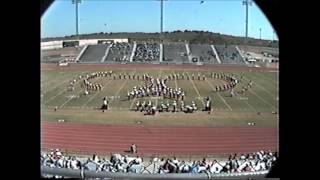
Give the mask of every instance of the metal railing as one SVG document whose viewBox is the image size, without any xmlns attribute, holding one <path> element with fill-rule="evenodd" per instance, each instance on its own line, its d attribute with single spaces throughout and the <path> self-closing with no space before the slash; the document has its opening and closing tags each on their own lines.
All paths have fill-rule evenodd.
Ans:
<svg viewBox="0 0 320 180">
<path fill-rule="evenodd" d="M 217 174 L 205 173 L 194 174 L 190 173 L 181 173 L 159 174 L 147 174 L 127 173 L 123 173 L 115 172 L 117 173 L 107 172 L 101 172 L 85 170 L 81 170 L 62 168 L 52 168 L 44 166 L 41 166 L 41 172 L 43 176 L 48 175 L 56 175 L 71 178 L 99 178 L 122 179 L 239 179 L 264 178 L 268 173 L 268 171 L 251 172 L 231 173 L 221 173 Z"/>
</svg>

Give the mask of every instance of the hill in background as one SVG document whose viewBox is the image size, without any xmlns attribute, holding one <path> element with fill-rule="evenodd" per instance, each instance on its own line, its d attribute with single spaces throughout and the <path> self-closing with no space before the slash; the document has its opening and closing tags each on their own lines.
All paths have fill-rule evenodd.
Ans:
<svg viewBox="0 0 320 180">
<path fill-rule="evenodd" d="M 264 40 L 249 38 L 227 35 L 222 34 L 218 33 L 214 33 L 207 31 L 189 31 L 187 30 L 183 31 L 164 32 L 162 36 L 163 42 L 182 42 L 186 41 L 194 44 L 196 43 L 228 45 L 247 45 L 256 46 L 273 47 L 278 48 L 278 41 Z M 121 38 L 127 38 L 131 41 L 160 41 L 160 33 L 149 33 L 135 32 L 131 33 L 125 32 L 111 33 L 107 33 L 99 32 L 101 33 L 83 34 L 80 35 L 80 39 L 86 39 Z M 70 35 L 72 36 L 58 37 L 46 38 L 42 38 L 42 42 L 48 41 L 61 40 L 74 40 L 79 39 L 74 35 Z"/>
</svg>

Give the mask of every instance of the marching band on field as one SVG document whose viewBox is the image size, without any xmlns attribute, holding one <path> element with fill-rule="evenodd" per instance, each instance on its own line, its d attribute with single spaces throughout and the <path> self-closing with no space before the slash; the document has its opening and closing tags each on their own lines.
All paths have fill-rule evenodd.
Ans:
<svg viewBox="0 0 320 180">
<path fill-rule="evenodd" d="M 70 81 L 68 88 L 74 91 L 75 86 L 76 82 L 82 80 L 82 86 L 84 90 L 84 94 L 88 96 L 91 91 L 102 91 L 102 83 L 93 83 L 89 81 L 93 79 L 99 77 L 109 77 L 115 79 L 113 80 L 119 79 L 140 80 L 144 81 L 144 85 L 135 86 L 130 90 L 127 91 L 127 97 L 129 101 L 134 99 L 148 97 L 157 97 L 163 99 L 167 99 L 165 104 L 162 100 L 158 108 L 151 100 L 147 101 L 149 102 L 136 100 L 135 104 L 136 108 L 134 109 L 137 111 L 145 112 L 148 114 L 154 114 L 157 110 L 160 112 L 170 112 L 168 111 L 177 112 L 179 111 L 188 113 L 189 112 L 193 112 L 198 110 L 197 104 L 193 100 L 190 105 L 185 105 L 184 100 L 185 102 L 186 92 L 181 88 L 172 88 L 167 86 L 167 82 L 173 80 L 190 80 L 190 76 L 183 73 L 177 73 L 169 74 L 163 78 L 155 78 L 147 74 L 140 75 L 132 73 L 134 74 L 119 73 L 117 77 L 112 71 L 106 71 L 104 72 L 97 72 L 89 74 L 84 75 L 80 75 L 76 78 Z M 239 83 L 239 80 L 232 75 L 227 75 L 223 73 L 211 73 L 209 77 L 216 79 L 224 80 L 227 83 L 220 85 L 216 85 L 214 91 L 216 92 L 229 91 L 231 97 L 235 96 L 236 94 L 234 90 L 235 86 Z M 210 97 L 206 97 L 203 102 L 204 106 L 204 111 L 211 111 L 211 106 L 212 102 Z M 206 76 L 198 73 L 196 77 L 195 74 L 191 74 L 191 80 L 206 81 Z M 253 83 L 250 79 L 247 85 L 242 87 L 238 94 L 242 94 L 251 88 Z M 103 97 L 103 103 L 101 109 L 105 109 L 107 110 L 109 106 L 109 102 L 107 97 Z M 170 105 L 169 100 L 173 101 Z"/>
</svg>

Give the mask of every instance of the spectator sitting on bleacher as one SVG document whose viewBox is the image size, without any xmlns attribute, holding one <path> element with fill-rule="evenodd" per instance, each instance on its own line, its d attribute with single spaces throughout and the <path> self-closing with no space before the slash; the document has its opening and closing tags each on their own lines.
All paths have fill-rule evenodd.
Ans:
<svg viewBox="0 0 320 180">
<path fill-rule="evenodd" d="M 144 43 L 142 44 L 137 44 L 137 46 L 134 57 L 135 61 L 142 61 L 140 62 L 149 61 L 158 60 L 160 55 L 160 51 L 159 47 L 156 43 L 150 44 L 152 43 Z"/>
<path fill-rule="evenodd" d="M 221 164 L 220 164 L 215 160 L 214 160 L 211 165 L 210 168 L 210 172 L 213 173 L 220 173 L 221 172 L 223 168 Z"/>
<path fill-rule="evenodd" d="M 230 156 L 226 162 L 214 160 L 212 163 L 206 160 L 190 162 L 180 161 L 175 157 L 172 159 L 168 159 L 165 161 L 162 157 L 161 161 L 156 160 L 152 161 L 159 164 L 158 168 L 154 170 L 154 172 L 161 173 L 192 173 L 196 174 L 201 173 L 211 173 L 213 174 L 224 173 L 256 172 L 261 171 L 270 170 L 272 166 L 277 159 L 277 153 L 260 151 L 260 152 L 248 154 L 244 154 L 238 157 L 236 155 Z M 145 166 L 142 158 L 138 156 L 134 157 L 130 157 L 126 155 L 117 154 L 113 154 L 109 160 L 99 158 L 95 154 L 93 157 L 86 160 L 81 160 L 75 157 L 65 157 L 60 150 L 56 149 L 47 154 L 48 153 L 41 153 L 41 165 L 53 168 L 83 169 L 91 171 L 118 172 L 128 173 L 126 172 L 136 173 L 142 173 L 143 167 Z M 54 176 L 58 178 L 62 176 Z"/>
</svg>

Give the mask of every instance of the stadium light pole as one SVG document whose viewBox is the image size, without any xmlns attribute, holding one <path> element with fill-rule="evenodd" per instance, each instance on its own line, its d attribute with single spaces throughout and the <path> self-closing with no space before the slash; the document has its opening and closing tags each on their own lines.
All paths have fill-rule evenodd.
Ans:
<svg viewBox="0 0 320 180">
<path fill-rule="evenodd" d="M 75 4 L 75 13 L 76 17 L 75 15 L 76 21 L 76 35 L 78 39 L 78 42 L 80 40 L 79 33 L 79 26 L 78 19 L 79 21 L 78 14 L 78 4 L 82 3 L 81 2 L 81 0 L 72 0 L 72 4 Z M 80 46 L 80 41 L 79 44 Z"/>
<path fill-rule="evenodd" d="M 163 29 L 163 1 L 168 1 L 166 0 L 157 0 L 160 1 L 160 40 L 162 43 Z"/>
<path fill-rule="evenodd" d="M 260 41 L 261 39 L 261 31 L 262 29 L 261 28 L 259 29 L 260 33 Z"/>
<path fill-rule="evenodd" d="M 250 5 L 251 6 L 252 5 L 252 1 L 250 0 L 244 0 L 243 3 L 244 6 L 245 4 L 246 8 L 246 13 L 245 28 L 245 37 L 248 38 L 248 6 Z"/>
<path fill-rule="evenodd" d="M 274 43 L 274 38 L 275 32 L 273 29 L 273 41 Z"/>
<path fill-rule="evenodd" d="M 162 35 L 163 31 L 163 0 L 161 0 L 161 8 L 160 6 L 161 11 L 160 20 L 160 32 Z"/>
</svg>

